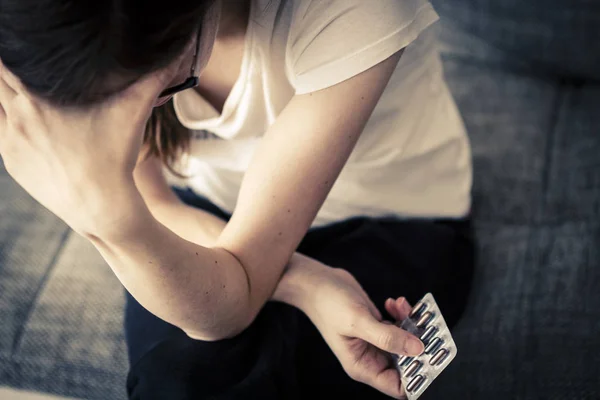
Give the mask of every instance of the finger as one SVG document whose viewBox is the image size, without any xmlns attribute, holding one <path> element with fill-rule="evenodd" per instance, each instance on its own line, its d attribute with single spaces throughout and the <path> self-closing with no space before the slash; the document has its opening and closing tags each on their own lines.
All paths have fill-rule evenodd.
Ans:
<svg viewBox="0 0 600 400">
<path fill-rule="evenodd" d="M 402 321 L 407 318 L 412 310 L 412 308 L 408 302 L 405 297 L 400 297 L 396 300 L 392 299 L 387 299 L 384 305 L 386 310 L 392 317 L 398 321 Z"/>
<path fill-rule="evenodd" d="M 385 308 L 388 313 L 393 319 L 397 321 L 401 321 L 402 319 L 396 307 L 396 303 L 394 302 L 396 301 L 391 298 L 389 298 L 385 301 L 384 306 Z"/>
<path fill-rule="evenodd" d="M 380 372 L 374 376 L 368 384 L 374 388 L 387 395 L 397 399 L 400 399 L 404 397 L 404 392 L 402 389 L 401 381 L 398 373 L 395 368 L 389 368 Z"/>
<path fill-rule="evenodd" d="M 380 322 L 373 318 L 363 318 L 358 321 L 354 335 L 359 338 L 364 340 L 382 350 L 395 354 L 414 356 L 420 355 L 424 349 L 424 345 L 418 338 L 394 325 L 388 325 Z"/>
<path fill-rule="evenodd" d="M 363 379 L 361 381 L 389 396 L 396 398 L 402 398 L 403 393 L 400 376 L 396 368 L 390 365 L 389 355 L 376 350 L 374 353 L 374 359 L 370 360 L 370 362 L 363 364 L 365 367 Z"/>
<path fill-rule="evenodd" d="M 409 317 L 410 313 L 412 310 L 412 308 L 408 301 L 405 297 L 399 297 L 395 302 L 395 307 L 399 316 L 400 316 L 399 320 L 403 320 Z"/>
</svg>

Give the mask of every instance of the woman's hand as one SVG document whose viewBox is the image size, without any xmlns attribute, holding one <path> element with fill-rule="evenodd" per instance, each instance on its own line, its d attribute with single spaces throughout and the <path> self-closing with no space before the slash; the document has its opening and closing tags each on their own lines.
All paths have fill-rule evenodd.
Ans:
<svg viewBox="0 0 600 400">
<path fill-rule="evenodd" d="M 419 339 L 389 322 L 382 320 L 381 314 L 353 276 L 345 270 L 327 267 L 314 260 L 303 260 L 296 266 L 292 265 L 286 272 L 275 295 L 275 300 L 281 300 L 298 307 L 311 319 L 350 377 L 358 381 L 365 383 L 386 394 L 396 398 L 404 397 L 399 375 L 392 362 L 389 353 L 412 355 L 422 354 L 423 344 Z M 403 297 L 396 300 L 388 299 L 385 304 L 385 308 L 394 319 L 401 320 L 407 317 L 412 308 Z M 286 280 L 295 283 L 287 285 Z"/>
<path fill-rule="evenodd" d="M 107 229 L 121 229 L 125 219 L 131 219 L 133 209 L 130 199 L 139 197 L 134 184 L 132 174 L 141 145 L 143 130 L 157 95 L 163 86 L 158 73 L 137 83 L 105 102 L 88 108 L 60 108 L 53 106 L 29 93 L 15 76 L 0 63 L 0 152 L 7 171 L 30 195 L 78 232 L 84 234 L 97 235 Z"/>
<path fill-rule="evenodd" d="M 383 321 L 380 313 L 352 275 L 343 269 L 333 270 L 330 277 L 315 297 L 315 309 L 308 316 L 320 332 L 350 377 L 395 398 L 402 398 L 404 394 L 399 374 L 391 361 L 389 353 L 412 355 L 422 354 L 423 344 L 416 337 L 387 321 Z M 412 309 L 403 297 L 395 301 L 389 300 L 385 303 L 386 310 L 397 319 L 404 319 Z"/>
</svg>

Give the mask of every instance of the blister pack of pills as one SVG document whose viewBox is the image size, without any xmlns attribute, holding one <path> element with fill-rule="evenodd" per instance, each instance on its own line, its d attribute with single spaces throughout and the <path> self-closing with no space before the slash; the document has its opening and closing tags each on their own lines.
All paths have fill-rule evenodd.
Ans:
<svg viewBox="0 0 600 400">
<path fill-rule="evenodd" d="M 396 325 L 420 338 L 426 347 L 421 355 L 416 357 L 400 356 L 392 356 L 402 379 L 402 384 L 409 400 L 417 400 L 437 376 L 447 367 L 457 354 L 457 348 L 444 319 L 431 293 L 427 293 L 414 307 L 409 317 Z"/>
</svg>

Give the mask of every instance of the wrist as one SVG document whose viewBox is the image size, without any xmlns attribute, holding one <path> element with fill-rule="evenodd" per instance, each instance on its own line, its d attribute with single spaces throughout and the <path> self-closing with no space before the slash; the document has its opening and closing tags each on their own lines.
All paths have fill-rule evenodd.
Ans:
<svg viewBox="0 0 600 400">
<path fill-rule="evenodd" d="M 85 237 L 93 241 L 112 242 L 121 242 L 134 235 L 150 223 L 153 217 L 135 186 L 136 185 L 120 185 L 116 191 L 111 192 L 108 197 L 105 193 L 95 196 L 96 200 L 90 206 L 88 213 L 88 218 L 80 229 L 75 229 Z"/>
<path fill-rule="evenodd" d="M 330 268 L 325 265 L 311 258 L 295 253 L 291 259 L 273 295 L 272 300 L 283 302 L 300 309 L 306 313 L 309 313 L 314 295 L 320 283 L 320 277 L 325 270 Z"/>
</svg>

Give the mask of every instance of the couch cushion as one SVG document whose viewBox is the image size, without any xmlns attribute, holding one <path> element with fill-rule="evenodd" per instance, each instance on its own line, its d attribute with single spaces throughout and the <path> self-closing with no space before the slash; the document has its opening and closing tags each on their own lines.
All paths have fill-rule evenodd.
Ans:
<svg viewBox="0 0 600 400">
<path fill-rule="evenodd" d="M 525 60 L 536 67 L 537 75 L 550 74 L 568 76 L 584 79 L 600 80 L 600 53 L 598 46 L 600 39 L 600 2 L 591 0 L 434 0 L 435 7 L 443 17 L 458 24 L 461 29 L 481 39 L 504 52 L 505 57 Z"/>
<path fill-rule="evenodd" d="M 127 356 L 123 336 L 123 287 L 92 245 L 76 234 L 72 234 L 64 247 L 48 280 L 25 326 L 24 333 L 14 352 L 9 369 L 7 382 L 11 385 L 64 395 L 89 399 L 119 399 L 125 397 L 125 379 L 127 371 Z"/>
<path fill-rule="evenodd" d="M 69 232 L 67 227 L 49 212 L 41 207 L 8 176 L 0 160 L 0 332 L 0 385 L 4 382 L 5 373 L 10 359 L 23 334 L 23 326 L 28 319 L 37 299 L 38 294 L 47 281 L 48 274 L 55 262 L 58 253 Z"/>
<path fill-rule="evenodd" d="M 576 85 L 563 80 L 532 76 L 520 65 L 502 62 L 501 52 L 475 38 L 456 41 L 456 35 L 469 36 L 465 31 L 457 32 L 452 24 L 443 24 L 444 60 L 448 81 L 463 115 L 472 142 L 474 162 L 474 214 L 479 254 L 473 294 L 466 315 L 455 331 L 459 352 L 456 361 L 423 398 L 478 398 L 495 399 L 518 398 L 600 398 L 598 379 L 600 375 L 600 289 L 600 140 L 600 87 L 590 82 Z"/>
<path fill-rule="evenodd" d="M 464 118 L 471 142 L 474 161 L 474 206 L 479 220 L 507 224 L 526 225 L 533 222 L 538 210 L 538 203 L 543 190 L 543 177 L 545 173 L 548 141 L 548 134 L 553 128 L 555 111 L 561 88 L 556 82 L 548 81 L 495 66 L 472 61 L 466 54 L 455 58 L 453 53 L 447 53 L 445 68 L 451 90 L 457 101 Z"/>
<path fill-rule="evenodd" d="M 550 137 L 554 144 L 548 151 L 548 169 L 545 177 L 546 191 L 544 200 L 543 215 L 539 215 L 544 222 L 556 224 L 571 222 L 588 222 L 600 220 L 600 198 L 599 194 L 600 182 L 600 83 L 578 86 L 563 84 L 561 97 L 557 101 L 557 109 L 555 114 L 556 126 Z"/>
<path fill-rule="evenodd" d="M 84 239 L 70 231 L 67 226 L 37 203 L 10 178 L 0 161 L 0 384 L 89 399 L 125 399 L 125 381 L 127 362 L 122 330 L 123 288 L 96 250 Z"/>
</svg>

